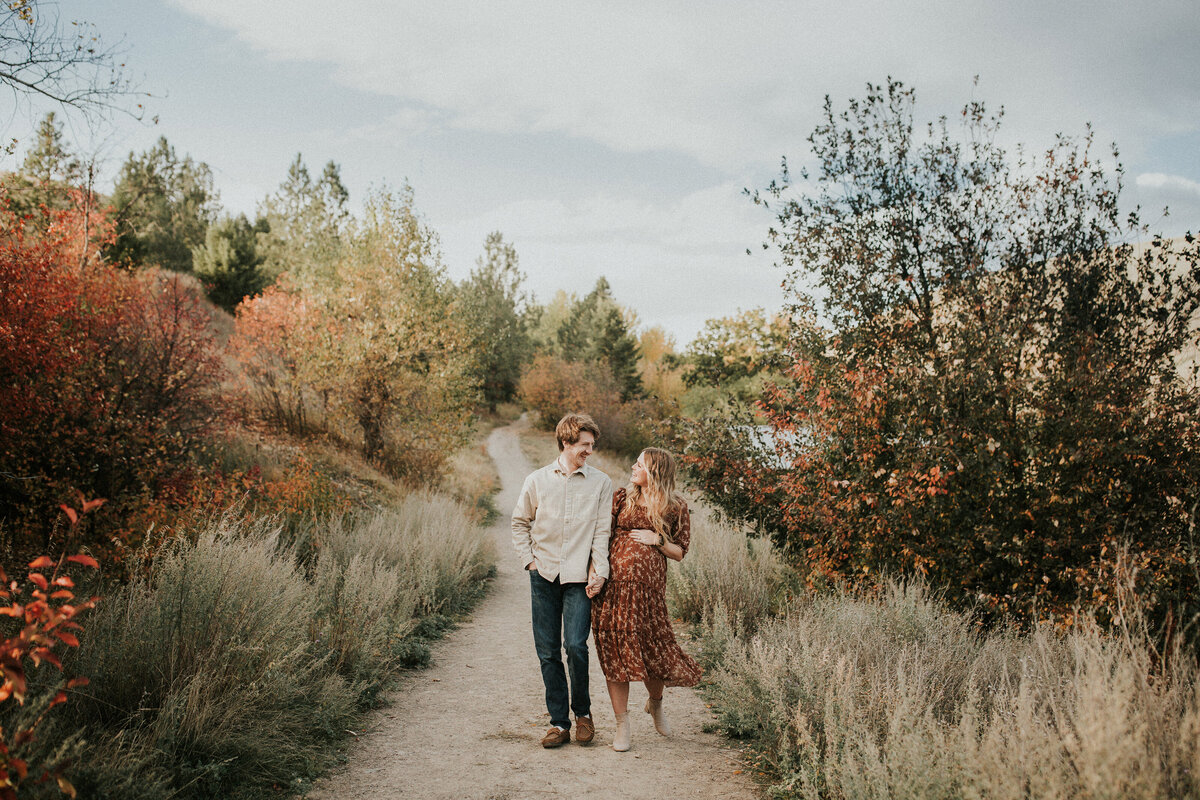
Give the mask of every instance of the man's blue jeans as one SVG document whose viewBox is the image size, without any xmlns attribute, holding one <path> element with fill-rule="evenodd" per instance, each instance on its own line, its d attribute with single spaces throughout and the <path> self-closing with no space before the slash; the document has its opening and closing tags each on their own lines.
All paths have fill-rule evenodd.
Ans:
<svg viewBox="0 0 1200 800">
<path fill-rule="evenodd" d="M 584 583 L 561 583 L 557 578 L 552 582 L 545 579 L 535 570 L 529 570 L 531 589 L 533 634 L 545 688 L 546 704 L 553 724 L 566 729 L 570 727 L 569 709 L 578 716 L 590 716 L 587 637 L 590 629 L 590 600 L 586 595 Z M 564 645 L 567 653 L 567 666 L 570 677 L 570 692 L 562 660 Z"/>
</svg>

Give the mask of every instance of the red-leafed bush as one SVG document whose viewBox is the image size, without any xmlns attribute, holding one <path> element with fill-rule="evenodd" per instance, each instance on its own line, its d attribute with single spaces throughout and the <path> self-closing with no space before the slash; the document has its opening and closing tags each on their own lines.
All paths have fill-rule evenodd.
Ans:
<svg viewBox="0 0 1200 800">
<path fill-rule="evenodd" d="M 79 647 L 79 641 L 74 631 L 82 630 L 74 618 L 96 604 L 96 596 L 81 602 L 75 600 L 75 583 L 69 575 L 60 573 L 64 559 L 55 560 L 43 555 L 30 562 L 26 585 L 8 579 L 0 567 L 0 603 L 0 616 L 11 618 L 10 624 L 0 624 L 0 631 L 8 635 L 0 645 L 0 671 L 4 680 L 0 686 L 0 705 L 12 699 L 24 706 L 28 691 L 27 664 L 37 668 L 46 663 L 61 671 L 60 647 Z M 0 800 L 17 800 L 19 787 L 28 780 L 44 782 L 54 779 L 64 794 L 75 798 L 76 790 L 63 774 L 64 764 L 41 764 L 33 769 L 23 750 L 35 737 L 37 728 L 52 708 L 69 700 L 66 691 L 89 683 L 83 676 L 65 681 L 35 718 L 6 731 L 0 728 Z M 94 558 L 81 554 L 66 557 L 66 561 L 93 568 L 100 567 Z M 100 507 L 105 500 L 93 500 L 82 503 L 81 512 L 86 514 Z M 78 524 L 79 511 L 63 505 L 72 527 Z M 54 568 L 48 576 L 42 571 Z"/>
<path fill-rule="evenodd" d="M 53 529 L 29 521 L 46 519 L 59 500 L 76 492 L 111 498 L 107 511 L 134 494 L 153 494 L 159 482 L 188 457 L 215 414 L 215 393 L 220 374 L 202 294 L 189 278 L 152 271 L 131 275 L 99 261 L 93 239 L 83 248 L 85 228 L 78 212 L 59 212 L 54 223 L 41 234 L 6 209 L 0 211 L 0 520 L 12 536 L 11 546 L 20 558 L 50 549 Z M 92 211 L 86 223 L 87 236 L 107 228 L 102 214 Z M 92 537 L 107 524 L 103 511 L 85 529 Z"/>
<path fill-rule="evenodd" d="M 284 430 L 299 434 L 307 432 L 315 424 L 317 396 L 311 386 L 315 382 L 312 365 L 314 351 L 328 351 L 319 347 L 318 330 L 332 324 L 318 303 L 288 287 L 273 286 L 238 306 L 236 332 L 230 343 L 231 353 L 240 365 L 254 406 L 263 419 Z"/>
</svg>

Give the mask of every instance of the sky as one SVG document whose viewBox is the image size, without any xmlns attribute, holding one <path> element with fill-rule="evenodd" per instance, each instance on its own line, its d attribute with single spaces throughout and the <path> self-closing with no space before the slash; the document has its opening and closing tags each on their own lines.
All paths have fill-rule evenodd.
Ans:
<svg viewBox="0 0 1200 800">
<path fill-rule="evenodd" d="M 159 136 L 211 168 L 224 208 L 249 214 L 278 187 L 298 152 L 313 172 L 336 161 L 356 206 L 371 187 L 412 184 L 419 211 L 440 237 L 446 270 L 457 281 L 471 271 L 489 232 L 498 230 L 516 247 L 529 290 L 543 303 L 560 290 L 584 294 L 604 275 L 618 301 L 634 310 L 644 325 L 661 325 L 683 346 L 711 319 L 756 307 L 777 310 L 785 300 L 773 252 L 761 249 L 773 218 L 745 195 L 774 179 L 785 155 L 794 169 L 810 161 L 807 140 L 828 94 L 838 106 L 892 75 L 917 89 L 917 120 L 953 114 L 972 99 L 1005 109 L 1004 140 L 1044 150 L 1057 132 L 1081 136 L 1090 122 L 1099 144 L 1117 143 L 1125 169 L 1125 204 L 1141 206 L 1143 219 L 1169 236 L 1200 229 L 1200 19 L 1195 1 L 1028 0 L 928 2 L 767 0 L 739 2 L 512 0 L 506 3 L 390 0 L 64 0 L 53 5 L 64 20 L 91 21 L 106 42 L 120 44 L 130 77 L 149 95 L 142 122 L 119 114 L 100 127 L 69 118 L 67 137 L 99 158 L 103 191 L 129 152 L 147 150 Z M 41 107 L 3 116 L 6 138 L 27 136 Z"/>
</svg>

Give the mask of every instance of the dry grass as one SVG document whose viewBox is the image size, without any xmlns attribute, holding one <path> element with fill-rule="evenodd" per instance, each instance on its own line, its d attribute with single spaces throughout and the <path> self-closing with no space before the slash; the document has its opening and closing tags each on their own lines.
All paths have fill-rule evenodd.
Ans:
<svg viewBox="0 0 1200 800">
<path fill-rule="evenodd" d="M 482 524 L 489 524 L 496 516 L 497 512 L 493 504 L 494 496 L 500 489 L 500 476 L 486 449 L 486 435 L 476 434 L 469 445 L 456 452 L 449 460 L 448 469 L 442 481 L 441 489 L 474 511 L 476 520 Z"/>
<path fill-rule="evenodd" d="M 521 407 L 511 403 L 500 403 L 495 412 L 480 411 L 476 418 L 469 444 L 458 451 L 450 458 L 440 488 L 473 510 L 477 521 L 486 526 L 499 516 L 494 504 L 494 497 L 500 488 L 500 477 L 492 460 L 487 452 L 487 439 L 493 429 L 516 421 L 521 415 Z"/>
<path fill-rule="evenodd" d="M 251 523 L 231 514 L 213 521 L 193 538 L 180 538 L 156 554 L 146 575 L 106 596 L 87 623 L 81 647 L 66 667 L 73 673 L 87 675 L 92 681 L 40 735 L 48 749 L 66 743 L 76 759 L 70 775 L 83 796 L 97 798 L 201 798 L 262 797 L 284 786 L 298 788 L 333 762 L 334 745 L 401 667 L 428 660 L 423 634 L 437 632 L 480 595 L 494 559 L 492 542 L 460 504 L 443 496 L 414 493 L 392 508 L 342 515 L 299 531 L 302 544 L 283 545 L 278 522 L 266 518 Z M 301 549 L 316 556 L 306 564 L 296 556 Z"/>
<path fill-rule="evenodd" d="M 681 563 L 670 562 L 667 591 L 672 614 L 692 624 L 722 616 L 732 630 L 751 633 L 758 623 L 777 611 L 792 593 L 794 581 L 792 574 L 767 542 L 716 525 L 702 507 L 691 503 L 692 535 L 688 554 Z"/>
<path fill-rule="evenodd" d="M 894 584 L 876 598 L 835 595 L 794 599 L 790 607 L 771 617 L 761 588 L 776 572 L 770 556 L 759 553 L 740 535 L 711 526 L 696 541 L 680 575 L 671 577 L 676 606 L 704 610 L 704 650 L 712 700 L 727 734 L 752 741 L 761 767 L 777 777 L 771 796 L 822 799 L 910 798 L 914 800 L 998 798 L 1196 798 L 1200 796 L 1200 697 L 1195 657 L 1177 652 L 1159 656 L 1134 616 L 1118 635 L 1107 635 L 1087 624 L 1064 635 L 1045 627 L 1025 634 L 1006 630 L 983 632 L 973 619 L 950 611 L 923 586 Z"/>
</svg>

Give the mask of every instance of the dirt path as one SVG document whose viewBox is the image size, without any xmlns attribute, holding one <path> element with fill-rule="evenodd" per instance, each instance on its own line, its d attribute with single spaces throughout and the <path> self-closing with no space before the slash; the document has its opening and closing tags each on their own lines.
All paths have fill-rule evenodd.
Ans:
<svg viewBox="0 0 1200 800">
<path fill-rule="evenodd" d="M 634 798 L 648 800 L 664 797 L 735 798 L 751 800 L 757 796 L 749 777 L 732 773 L 739 768 L 738 755 L 721 737 L 700 730 L 711 717 L 697 694 L 690 689 L 667 689 L 666 707 L 676 732 L 670 738 L 657 735 L 648 716 L 640 710 L 646 695 L 640 683 L 632 687 L 630 702 L 634 749 L 624 754 L 612 751 L 613 720 L 601 671 L 591 648 L 590 689 L 598 734 L 590 747 L 575 744 L 545 751 L 538 743 L 549 723 L 532 639 L 528 582 L 512 558 L 507 510 L 513 507 L 528 465 L 512 427 L 494 430 L 487 444 L 503 482 L 496 506 L 503 512 L 493 529 L 499 555 L 498 577 L 471 619 L 434 648 L 432 668 L 412 675 L 391 697 L 391 705 L 375 714 L 367 731 L 350 750 L 348 767 L 318 782 L 309 796 L 315 800 L 355 800 L 361 798 L 468 798 L 483 800 L 523 800 L 527 798 Z"/>
</svg>

